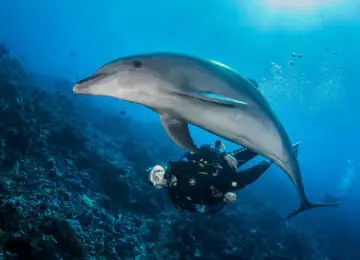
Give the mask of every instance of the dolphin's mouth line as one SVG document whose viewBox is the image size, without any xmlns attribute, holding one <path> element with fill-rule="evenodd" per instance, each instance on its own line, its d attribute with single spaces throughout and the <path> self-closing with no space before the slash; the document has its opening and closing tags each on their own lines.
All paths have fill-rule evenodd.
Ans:
<svg viewBox="0 0 360 260">
<path fill-rule="evenodd" d="M 98 78 L 106 76 L 105 74 L 95 74 L 97 75 L 93 75 L 89 77 L 83 79 L 77 82 L 76 85 L 84 84 L 85 83 L 89 83 L 93 81 L 94 80 L 98 79 Z"/>
</svg>

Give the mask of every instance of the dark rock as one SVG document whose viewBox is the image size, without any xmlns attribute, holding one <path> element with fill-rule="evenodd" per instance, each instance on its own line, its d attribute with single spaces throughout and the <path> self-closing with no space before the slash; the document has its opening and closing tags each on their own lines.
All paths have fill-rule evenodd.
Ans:
<svg viewBox="0 0 360 260">
<path fill-rule="evenodd" d="M 58 220 L 53 220 L 51 229 L 51 233 L 57 241 L 59 245 L 59 249 L 63 252 L 65 252 L 71 256 L 75 258 L 84 259 L 88 255 L 87 251 L 82 242 L 80 238 L 83 231 L 81 226 L 79 222 L 75 220 L 56 219 Z"/>
</svg>

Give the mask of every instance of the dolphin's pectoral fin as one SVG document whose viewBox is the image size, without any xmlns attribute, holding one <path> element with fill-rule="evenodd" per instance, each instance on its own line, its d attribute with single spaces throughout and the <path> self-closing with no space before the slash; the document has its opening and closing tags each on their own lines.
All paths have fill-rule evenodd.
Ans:
<svg viewBox="0 0 360 260">
<path fill-rule="evenodd" d="M 190 134 L 188 127 L 188 123 L 180 118 L 175 117 L 170 115 L 166 113 L 160 113 L 160 118 L 163 125 L 167 133 L 174 142 L 181 147 L 185 149 L 193 152 L 197 152 L 198 150 L 191 137 Z"/>
<path fill-rule="evenodd" d="M 234 108 L 236 107 L 240 107 L 245 108 L 248 104 L 248 103 L 234 99 L 214 93 L 215 92 L 201 91 L 191 90 L 187 90 L 184 92 L 178 93 L 179 95 L 186 96 L 198 99 L 204 101 L 209 102 L 220 105 Z"/>
</svg>

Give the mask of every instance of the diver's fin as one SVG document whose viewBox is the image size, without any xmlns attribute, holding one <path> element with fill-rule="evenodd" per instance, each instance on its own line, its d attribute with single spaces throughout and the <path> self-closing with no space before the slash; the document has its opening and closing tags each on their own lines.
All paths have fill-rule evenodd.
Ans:
<svg viewBox="0 0 360 260">
<path fill-rule="evenodd" d="M 254 87 L 259 88 L 259 86 L 256 80 L 252 79 L 253 78 L 248 78 L 248 80 Z"/>
<path fill-rule="evenodd" d="M 309 210 L 315 208 L 331 206 L 337 206 L 340 204 L 338 203 L 312 203 L 308 201 L 304 203 L 302 203 L 302 204 L 298 209 L 294 211 L 283 220 L 288 220 L 293 217 L 304 211 Z"/>
<path fill-rule="evenodd" d="M 217 94 L 213 92 L 205 91 L 199 91 L 188 89 L 187 88 L 185 92 L 178 93 L 179 95 L 186 96 L 202 100 L 208 102 L 228 107 L 234 107 L 232 108 L 239 107 L 243 107 L 241 108 L 247 107 L 248 103 L 234 99 L 221 95 Z"/>
<path fill-rule="evenodd" d="M 296 158 L 298 159 L 299 155 L 299 148 L 300 142 L 296 142 L 296 143 L 292 145 L 292 147 L 293 153 L 294 153 Z"/>
<path fill-rule="evenodd" d="M 171 139 L 178 145 L 183 148 L 192 152 L 198 152 L 199 150 L 194 143 L 193 140 L 190 135 L 187 122 L 179 118 L 170 115 L 166 113 L 160 113 L 160 118 L 164 128 Z"/>
</svg>

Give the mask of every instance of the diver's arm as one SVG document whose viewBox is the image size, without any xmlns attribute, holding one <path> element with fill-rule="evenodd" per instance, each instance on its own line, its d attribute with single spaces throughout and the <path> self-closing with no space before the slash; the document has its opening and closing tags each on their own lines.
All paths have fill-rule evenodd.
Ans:
<svg viewBox="0 0 360 260">
<path fill-rule="evenodd" d="M 235 174 L 233 175 L 231 180 L 230 181 L 230 187 L 227 191 L 234 191 L 243 188 L 248 185 L 251 184 L 257 180 L 271 165 L 271 163 L 267 161 L 263 161 L 252 167 L 250 168 L 245 170 L 239 171 Z"/>
<path fill-rule="evenodd" d="M 184 201 L 180 199 L 175 195 L 177 195 L 176 188 L 170 187 L 168 189 L 168 195 L 171 202 L 178 211 L 182 211 L 186 209 L 187 209 L 187 206 L 185 202 L 184 204 Z"/>
<path fill-rule="evenodd" d="M 229 153 L 233 158 L 235 158 L 238 164 L 238 168 L 239 167 L 244 164 L 258 155 L 258 154 L 252 151 L 247 148 L 244 147 L 233 151 Z"/>
</svg>

